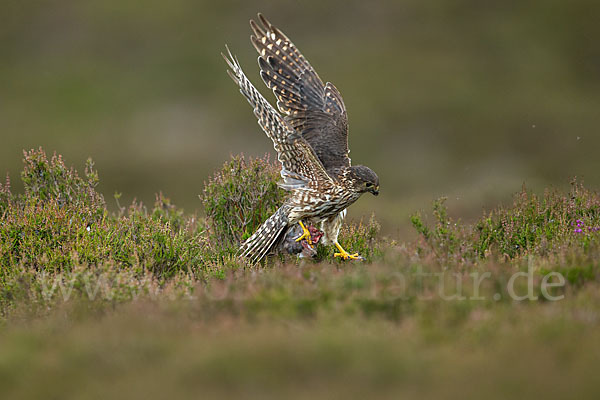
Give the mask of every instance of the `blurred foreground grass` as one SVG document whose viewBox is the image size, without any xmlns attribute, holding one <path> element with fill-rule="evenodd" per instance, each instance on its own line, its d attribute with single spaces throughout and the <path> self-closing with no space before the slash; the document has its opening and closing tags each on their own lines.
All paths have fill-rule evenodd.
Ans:
<svg viewBox="0 0 600 400">
<path fill-rule="evenodd" d="M 0 387 L 5 398 L 145 398 L 315 398 L 319 399 L 410 398 L 500 399 L 511 398 L 597 398 L 599 391 L 596 373 L 600 357 L 599 286 L 593 284 L 557 303 L 514 304 L 506 303 L 479 305 L 455 319 L 460 303 L 425 301 L 420 311 L 394 322 L 380 316 L 334 310 L 324 311 L 311 316 L 268 311 L 251 317 L 245 313 L 209 312 L 201 301 L 138 301 L 102 310 L 77 302 L 60 307 L 44 318 L 24 321 L 13 319 L 0 329 Z M 271 280 L 282 285 L 299 271 L 296 267 L 267 273 Z M 336 274 L 352 274 L 365 267 L 350 266 Z M 257 285 L 255 279 L 248 276 L 241 282 Z M 376 273 L 386 271 L 379 266 L 368 266 Z M 258 293 L 268 290 L 259 285 Z M 333 269 L 328 264 L 318 269 Z M 234 301 L 231 295 L 222 302 Z"/>
<path fill-rule="evenodd" d="M 276 175 L 268 161 L 235 158 L 207 183 L 207 218 L 184 214 L 160 194 L 151 210 L 136 202 L 113 213 L 106 210 L 103 197 L 97 193 L 98 175 L 90 160 L 81 176 L 58 156 L 48 159 L 41 149 L 26 153 L 22 178 L 25 194 L 13 193 L 8 184 L 0 185 L 0 387 L 4 398 L 22 398 L 284 398 L 596 398 L 600 392 L 595 373 L 600 362 L 600 196 L 574 181 L 569 192 L 550 190 L 539 197 L 524 189 L 510 206 L 498 207 L 471 225 L 450 218 L 442 200 L 435 201 L 431 218 L 417 214 L 411 219 L 420 236 L 416 240 L 399 243 L 379 236 L 375 224 L 353 225 L 342 232 L 343 244 L 368 256 L 368 263 L 331 262 L 329 253 L 319 263 L 284 257 L 253 267 L 231 257 L 233 247 L 248 225 L 231 217 L 251 209 L 259 215 L 274 205 L 252 192 L 264 188 L 269 198 L 277 198 Z M 255 179 L 243 201 L 234 197 L 244 179 Z M 229 224 L 215 224 L 210 218 L 231 218 Z"/>
</svg>

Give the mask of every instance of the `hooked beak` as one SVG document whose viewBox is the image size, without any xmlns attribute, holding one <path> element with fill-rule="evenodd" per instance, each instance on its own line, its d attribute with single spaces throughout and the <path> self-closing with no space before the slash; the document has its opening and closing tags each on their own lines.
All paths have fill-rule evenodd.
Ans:
<svg viewBox="0 0 600 400">
<path fill-rule="evenodd" d="M 379 192 L 379 186 L 375 186 L 377 187 L 372 188 L 371 192 L 374 196 L 378 196 Z"/>
</svg>

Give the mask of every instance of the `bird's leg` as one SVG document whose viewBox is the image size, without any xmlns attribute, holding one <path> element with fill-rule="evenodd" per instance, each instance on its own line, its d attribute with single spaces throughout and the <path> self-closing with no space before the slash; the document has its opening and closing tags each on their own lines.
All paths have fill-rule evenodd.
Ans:
<svg viewBox="0 0 600 400">
<path fill-rule="evenodd" d="M 307 243 L 312 247 L 312 239 L 310 231 L 308 230 L 302 222 L 303 221 L 299 221 L 299 223 L 303 231 L 302 235 L 296 239 L 296 242 L 298 242 L 304 239 L 306 239 Z"/>
<path fill-rule="evenodd" d="M 342 247 L 336 240 L 334 244 L 339 251 L 338 253 L 334 253 L 334 257 L 340 257 L 345 260 L 351 259 L 354 260 L 364 260 L 364 258 L 357 253 L 353 254 L 350 254 L 345 250 Z"/>
</svg>

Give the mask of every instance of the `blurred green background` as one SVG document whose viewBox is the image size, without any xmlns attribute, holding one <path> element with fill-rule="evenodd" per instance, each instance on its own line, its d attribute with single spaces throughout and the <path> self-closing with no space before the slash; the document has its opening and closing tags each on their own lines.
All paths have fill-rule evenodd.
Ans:
<svg viewBox="0 0 600 400">
<path fill-rule="evenodd" d="M 256 123 L 250 108 L 228 77 L 220 53 L 227 42 L 259 89 L 273 99 L 259 79 L 255 51 L 250 44 L 248 20 L 260 11 L 291 38 L 326 81 L 333 81 L 342 93 L 349 112 L 352 162 L 370 165 L 381 177 L 382 196 L 366 196 L 350 209 L 354 219 L 375 210 L 387 232 L 403 232 L 411 212 L 426 207 L 436 196 L 448 196 L 451 213 L 467 218 L 510 198 L 523 182 L 536 191 L 547 185 L 565 186 L 577 174 L 592 188 L 600 184 L 598 169 L 600 110 L 600 2 L 594 0 L 470 1 L 254 1 L 250 2 L 177 0 L 171 1 L 31 1 L 3 0 L 0 6 L 0 173 L 9 172 L 17 189 L 23 149 L 38 148 L 62 154 L 68 163 L 82 169 L 85 158 L 93 157 L 100 172 L 100 187 L 113 208 L 112 193 L 123 192 L 124 204 L 134 197 L 151 204 L 159 190 L 190 212 L 200 208 L 199 194 L 208 175 L 236 152 L 259 157 L 273 148 Z"/>
</svg>

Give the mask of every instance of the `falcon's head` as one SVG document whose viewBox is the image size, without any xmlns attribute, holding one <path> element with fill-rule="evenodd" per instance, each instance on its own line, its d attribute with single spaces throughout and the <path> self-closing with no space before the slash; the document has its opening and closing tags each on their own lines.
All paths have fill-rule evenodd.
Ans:
<svg viewBox="0 0 600 400">
<path fill-rule="evenodd" d="M 369 192 L 376 196 L 379 194 L 379 179 L 376 173 L 366 166 L 359 165 L 350 167 L 351 175 L 353 179 L 354 187 L 357 192 L 362 193 Z"/>
</svg>

